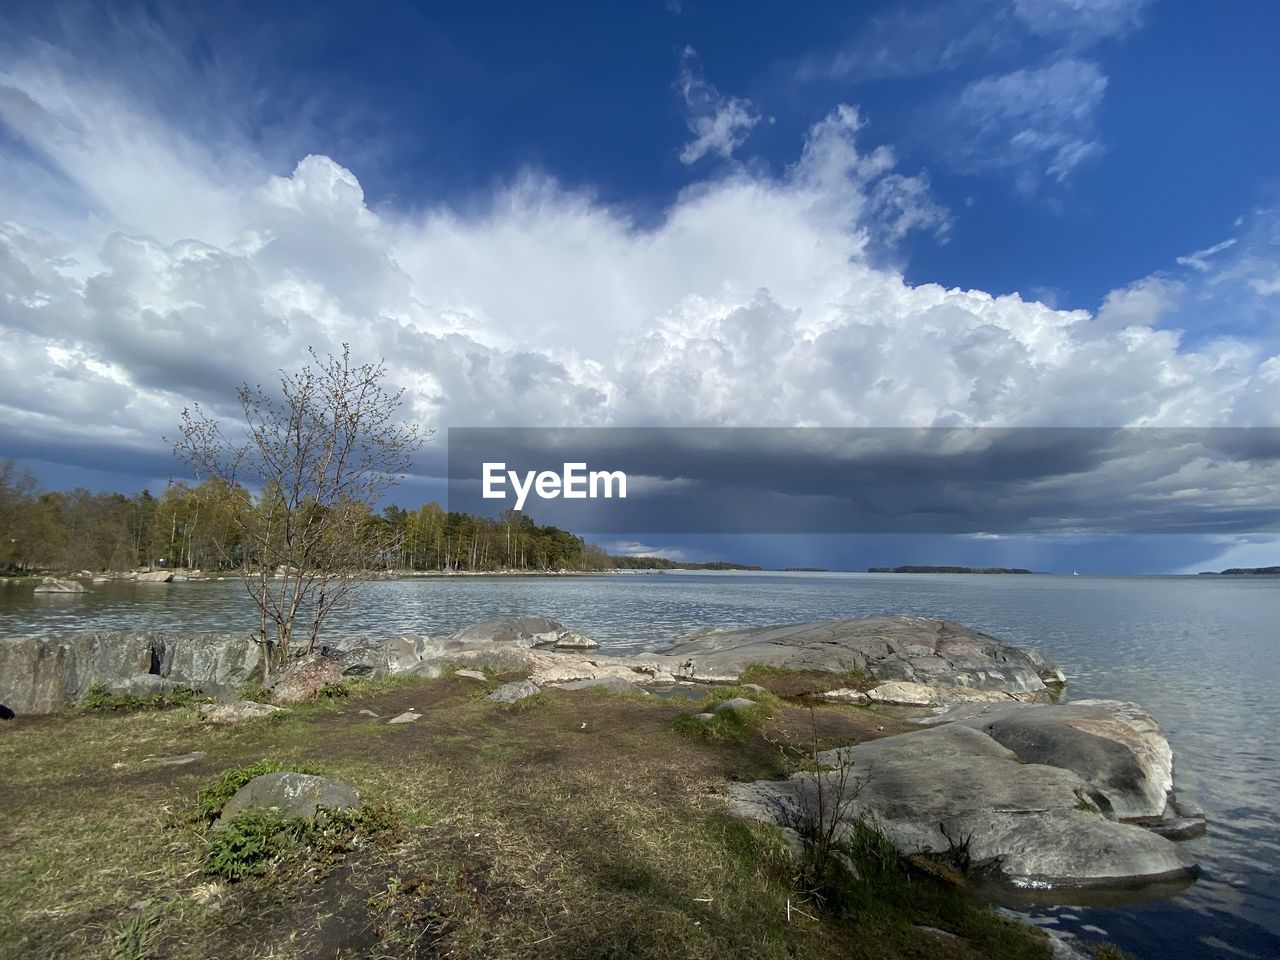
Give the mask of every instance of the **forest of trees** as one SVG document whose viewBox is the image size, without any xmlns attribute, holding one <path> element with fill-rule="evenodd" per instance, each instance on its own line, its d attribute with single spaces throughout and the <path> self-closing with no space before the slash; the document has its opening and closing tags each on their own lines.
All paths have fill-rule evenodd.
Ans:
<svg viewBox="0 0 1280 960">
<path fill-rule="evenodd" d="M 244 489 L 230 490 L 213 481 L 197 485 L 174 482 L 159 497 L 145 491 L 133 496 L 76 489 L 70 492 L 42 491 L 34 478 L 10 461 L 0 461 L 0 571 L 120 571 L 149 567 L 225 570 L 244 562 L 243 550 L 226 506 L 236 498 L 251 499 Z M 742 568 L 733 564 L 680 564 L 654 557 L 613 557 L 571 533 L 552 526 L 538 526 L 527 514 L 509 511 L 495 519 L 446 511 L 434 502 L 409 510 L 392 505 L 366 519 L 379 540 L 377 569 L 437 571 L 667 569 L 688 565 L 716 569 Z"/>
</svg>

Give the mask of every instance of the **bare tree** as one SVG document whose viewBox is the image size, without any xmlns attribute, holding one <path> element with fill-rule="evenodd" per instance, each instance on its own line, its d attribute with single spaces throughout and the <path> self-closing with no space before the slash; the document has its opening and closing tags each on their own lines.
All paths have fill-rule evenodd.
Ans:
<svg viewBox="0 0 1280 960">
<path fill-rule="evenodd" d="M 314 649 L 322 623 L 372 571 L 379 553 L 377 524 L 371 522 L 375 505 L 410 467 L 413 453 L 432 436 L 397 420 L 404 392 L 384 389 L 385 364 L 354 364 L 346 343 L 340 355 L 321 358 L 310 348 L 311 361 L 297 373 L 281 372 L 279 395 L 245 383 L 236 391 L 244 420 L 232 434 L 197 405 L 182 411 L 181 439 L 173 445 L 175 454 L 201 479 L 218 480 L 207 489 L 226 491 L 222 505 L 240 536 L 234 565 L 259 611 L 258 641 L 261 645 L 264 680 L 285 663 L 298 635 L 305 636 L 307 653 Z"/>
</svg>

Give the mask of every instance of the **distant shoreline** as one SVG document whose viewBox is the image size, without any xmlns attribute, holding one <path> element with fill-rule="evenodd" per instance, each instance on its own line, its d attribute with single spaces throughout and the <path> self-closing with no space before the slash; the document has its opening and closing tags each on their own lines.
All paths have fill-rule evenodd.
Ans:
<svg viewBox="0 0 1280 960">
<path fill-rule="evenodd" d="M 1010 574 L 1029 575 L 1035 573 L 1031 570 L 1020 568 L 947 566 L 932 566 L 908 565 L 892 567 L 869 567 L 867 573 L 914 574 Z"/>
</svg>

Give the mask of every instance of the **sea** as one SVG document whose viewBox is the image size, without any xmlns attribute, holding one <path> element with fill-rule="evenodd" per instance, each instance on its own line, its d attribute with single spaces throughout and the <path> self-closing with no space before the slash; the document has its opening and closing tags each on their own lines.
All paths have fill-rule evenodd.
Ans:
<svg viewBox="0 0 1280 960">
<path fill-rule="evenodd" d="M 1168 896 L 1146 899 L 1109 895 L 1084 904 L 1051 900 L 1015 904 L 1036 922 L 1089 938 L 1110 940 L 1141 958 L 1280 958 L 1280 577 L 1193 577 L 800 573 L 672 571 L 592 576 L 464 576 L 374 581 L 334 618 L 327 633 L 382 638 L 404 633 L 445 633 L 495 616 L 546 615 L 599 640 L 606 652 L 644 652 L 694 628 L 905 614 L 949 618 L 1013 643 L 1037 646 L 1065 670 L 1068 698 L 1114 698 L 1139 702 L 1156 715 L 1175 751 L 1175 786 L 1206 809 L 1210 830 L 1187 844 L 1204 869 L 1198 881 Z M 0 583 L 0 635 L 103 629 L 217 632 L 253 628 L 253 610 L 237 579 L 161 584 L 99 583 L 84 595 L 34 595 L 29 583 Z"/>
</svg>

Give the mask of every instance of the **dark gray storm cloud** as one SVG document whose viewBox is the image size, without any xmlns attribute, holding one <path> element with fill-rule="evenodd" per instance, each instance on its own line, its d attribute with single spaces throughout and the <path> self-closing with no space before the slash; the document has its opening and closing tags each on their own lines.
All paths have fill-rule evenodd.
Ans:
<svg viewBox="0 0 1280 960">
<path fill-rule="evenodd" d="M 872 533 L 989 534 L 1247 533 L 1280 530 L 1280 430 L 1256 428 L 1184 429 L 1025 428 L 1021 429 L 629 428 L 522 429 L 482 428 L 448 431 L 449 508 L 490 515 L 515 504 L 514 493 L 504 500 L 484 499 L 481 487 L 484 463 L 506 463 L 506 470 L 562 472 L 564 463 L 585 463 L 588 470 L 623 471 L 628 477 L 627 499 L 576 499 L 530 497 L 524 508 L 547 523 L 600 533 Z"/>
</svg>

